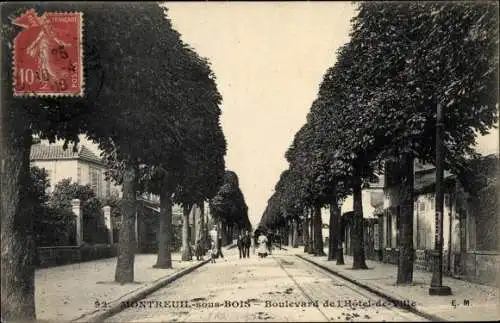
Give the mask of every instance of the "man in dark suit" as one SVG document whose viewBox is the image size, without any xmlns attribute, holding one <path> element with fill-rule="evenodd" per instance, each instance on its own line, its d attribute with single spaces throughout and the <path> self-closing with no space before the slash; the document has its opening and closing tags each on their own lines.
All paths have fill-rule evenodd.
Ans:
<svg viewBox="0 0 500 323">
<path fill-rule="evenodd" d="M 248 231 L 245 231 L 245 235 L 243 236 L 244 256 L 245 258 L 249 258 L 250 257 L 251 239 L 250 235 Z"/>
<path fill-rule="evenodd" d="M 239 252 L 239 257 L 241 260 L 242 256 L 245 257 L 245 253 L 243 237 L 241 234 L 238 237 L 237 241 L 237 245 Z"/>
</svg>

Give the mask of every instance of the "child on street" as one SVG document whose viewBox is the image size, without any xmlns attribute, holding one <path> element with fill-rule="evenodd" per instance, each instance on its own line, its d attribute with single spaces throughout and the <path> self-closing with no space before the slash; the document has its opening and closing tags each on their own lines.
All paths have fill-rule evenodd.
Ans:
<svg viewBox="0 0 500 323">
<path fill-rule="evenodd" d="M 215 244 L 216 243 L 212 243 L 212 247 L 209 251 L 209 255 L 211 259 L 211 263 L 215 263 L 217 261 L 215 261 L 217 254 L 217 250 Z"/>
</svg>

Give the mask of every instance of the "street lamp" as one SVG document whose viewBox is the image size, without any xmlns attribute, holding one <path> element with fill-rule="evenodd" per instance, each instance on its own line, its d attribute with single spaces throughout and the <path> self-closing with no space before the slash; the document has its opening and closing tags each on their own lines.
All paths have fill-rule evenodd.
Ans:
<svg viewBox="0 0 500 323">
<path fill-rule="evenodd" d="M 444 296 L 451 295 L 451 288 L 447 286 L 442 286 L 442 278 L 443 274 L 442 269 L 442 261 L 443 257 L 442 253 L 443 243 L 443 229 L 444 193 L 443 180 L 444 174 L 443 155 L 443 143 L 442 136 L 444 124 L 443 125 L 442 105 L 438 102 L 437 109 L 436 140 L 436 183 L 435 198 L 436 202 L 435 217 L 435 247 L 432 254 L 433 262 L 433 271 L 431 283 L 429 290 L 429 295 L 439 295 Z"/>
</svg>

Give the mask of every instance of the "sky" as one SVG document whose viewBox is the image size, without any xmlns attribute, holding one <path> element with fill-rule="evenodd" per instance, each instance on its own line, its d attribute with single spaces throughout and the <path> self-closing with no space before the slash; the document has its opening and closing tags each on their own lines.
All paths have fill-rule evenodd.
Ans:
<svg viewBox="0 0 500 323">
<path fill-rule="evenodd" d="M 313 3 L 305 2 L 230 3 L 224 2 L 198 3 L 167 3 L 170 18 L 175 29 L 181 33 L 183 41 L 189 44 L 201 55 L 209 59 L 217 79 L 218 88 L 223 97 L 222 114 L 221 120 L 228 146 L 225 167 L 236 172 L 249 210 L 249 218 L 254 227 L 258 223 L 281 172 L 288 167 L 284 155 L 295 134 L 305 122 L 307 113 L 318 91 L 318 87 L 327 68 L 334 64 L 336 49 L 348 41 L 349 21 L 354 14 L 354 7 L 348 2 Z"/>
<path fill-rule="evenodd" d="M 318 87 L 327 68 L 335 63 L 337 49 L 349 40 L 350 20 L 355 14 L 355 6 L 350 2 L 267 2 L 263 3 L 223 2 L 168 2 L 169 16 L 175 29 L 181 34 L 182 39 L 201 55 L 209 59 L 217 79 L 217 86 L 223 98 L 221 122 L 227 143 L 226 168 L 236 172 L 249 210 L 249 218 L 253 226 L 257 225 L 282 171 L 289 167 L 284 155 L 293 139 L 294 135 L 305 122 L 310 107 L 318 92 Z M 478 139 L 479 151 L 485 153 L 498 152 L 498 131 L 494 131 L 492 135 Z"/>
</svg>

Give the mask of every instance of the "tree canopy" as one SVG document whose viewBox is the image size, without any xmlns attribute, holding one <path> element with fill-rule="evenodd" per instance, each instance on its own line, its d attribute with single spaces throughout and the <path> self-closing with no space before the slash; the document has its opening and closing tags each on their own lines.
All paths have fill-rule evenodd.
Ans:
<svg viewBox="0 0 500 323">
<path fill-rule="evenodd" d="M 240 189 L 238 178 L 235 172 L 226 169 L 223 183 L 220 187 L 217 193 L 210 201 L 212 213 L 215 219 L 220 220 L 230 225 L 235 224 L 241 229 L 245 229 L 249 230 L 251 226 L 248 217 L 248 209 L 243 195 Z"/>
</svg>

